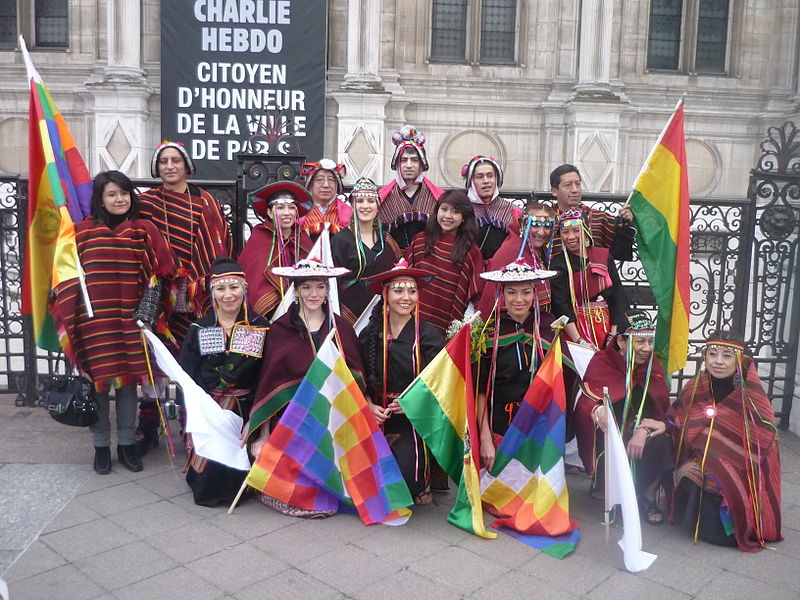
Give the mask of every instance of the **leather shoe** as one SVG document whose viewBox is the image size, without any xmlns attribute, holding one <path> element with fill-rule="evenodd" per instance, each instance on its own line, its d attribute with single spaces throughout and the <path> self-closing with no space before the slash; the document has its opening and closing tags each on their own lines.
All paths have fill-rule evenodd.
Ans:
<svg viewBox="0 0 800 600">
<path fill-rule="evenodd" d="M 123 466 L 129 470 L 135 472 L 143 471 L 143 465 L 139 455 L 137 446 L 134 444 L 129 445 L 118 445 L 117 447 L 118 457 Z"/>
<path fill-rule="evenodd" d="M 109 474 L 111 470 L 111 453 L 109 447 L 105 446 L 106 447 L 95 447 L 95 454 L 93 467 L 96 473 L 102 475 Z"/>
</svg>

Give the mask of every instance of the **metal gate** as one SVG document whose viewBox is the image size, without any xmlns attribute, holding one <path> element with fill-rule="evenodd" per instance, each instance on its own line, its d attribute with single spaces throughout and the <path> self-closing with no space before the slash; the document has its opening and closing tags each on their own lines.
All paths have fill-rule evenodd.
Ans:
<svg viewBox="0 0 800 600">
<path fill-rule="evenodd" d="M 673 394 L 694 375 L 701 361 L 699 350 L 709 335 L 718 328 L 741 332 L 758 363 L 760 374 L 784 429 L 787 425 L 793 397 L 800 333 L 800 293 L 798 286 L 798 226 L 800 222 L 800 131 L 791 123 L 771 128 L 761 146 L 762 154 L 752 172 L 746 199 L 709 199 L 691 202 L 692 300 L 690 307 L 689 361 L 685 369 L 673 376 Z M 20 178 L 0 178 L 0 207 L 2 243 L 0 269 L 3 297 L 3 313 L 0 319 L 0 392 L 18 393 L 18 403 L 34 403 L 37 395 L 37 374 L 47 374 L 54 369 L 54 356 L 35 347 L 28 321 L 21 314 L 21 280 L 26 220 L 25 215 L 27 182 Z M 195 182 L 218 198 L 230 223 L 237 249 L 241 248 L 254 218 L 245 194 L 259 185 L 262 171 L 271 176 L 273 169 L 263 169 L 266 161 L 252 160 L 239 182 Z M 642 267 L 634 255 L 634 260 L 621 265 L 620 274 L 633 305 L 654 311 L 654 301 Z M 626 197 L 585 194 L 586 203 L 616 213 Z M 522 201 L 530 197 L 550 199 L 549 193 L 503 194 Z M 137 181 L 137 187 L 145 189 L 155 182 Z"/>
</svg>

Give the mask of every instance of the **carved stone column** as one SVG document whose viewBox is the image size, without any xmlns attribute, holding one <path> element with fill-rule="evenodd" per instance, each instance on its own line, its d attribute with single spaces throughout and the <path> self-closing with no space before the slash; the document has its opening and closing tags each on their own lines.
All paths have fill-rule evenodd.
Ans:
<svg viewBox="0 0 800 600">
<path fill-rule="evenodd" d="M 349 0 L 348 4 L 347 49 L 347 72 L 344 76 L 342 87 L 346 89 L 383 90 L 383 86 L 379 75 L 380 59 L 380 28 L 381 0 Z"/>
<path fill-rule="evenodd" d="M 92 172 L 111 169 L 123 171 L 134 177 L 149 177 L 149 163 L 151 153 L 159 140 L 147 139 L 148 101 L 153 92 L 141 67 L 141 18 L 142 4 L 137 0 L 110 0 L 105 5 L 107 12 L 107 64 L 100 76 L 89 80 L 85 85 L 88 95 L 87 103 L 92 149 L 88 158 Z"/>
<path fill-rule="evenodd" d="M 612 95 L 610 83 L 612 26 L 613 14 L 613 0 L 583 0 L 581 9 L 579 63 L 578 81 L 575 87 L 577 94 L 585 96 L 597 96 Z"/>
</svg>

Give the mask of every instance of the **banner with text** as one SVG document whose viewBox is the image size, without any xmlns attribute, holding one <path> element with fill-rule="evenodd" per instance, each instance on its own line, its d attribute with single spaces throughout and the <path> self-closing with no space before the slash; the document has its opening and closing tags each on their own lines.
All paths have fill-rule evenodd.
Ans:
<svg viewBox="0 0 800 600">
<path fill-rule="evenodd" d="M 321 159 L 323 150 L 326 52 L 326 2 L 322 0 L 172 0 L 161 3 L 161 137 L 182 142 L 194 160 L 199 179 L 236 179 L 236 158 L 252 135 L 262 133 L 264 126 L 272 126 L 288 119 L 293 120 L 300 152 L 313 160 Z M 293 153 L 297 150 L 283 142 L 269 149 L 265 136 L 251 152 Z M 161 140 L 153 140 L 154 147 Z"/>
</svg>

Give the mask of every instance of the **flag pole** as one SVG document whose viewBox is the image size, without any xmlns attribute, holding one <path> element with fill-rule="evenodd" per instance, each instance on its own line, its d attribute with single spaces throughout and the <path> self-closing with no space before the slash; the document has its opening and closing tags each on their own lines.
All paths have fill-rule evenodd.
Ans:
<svg viewBox="0 0 800 600">
<path fill-rule="evenodd" d="M 636 183 L 645 171 L 658 146 L 660 145 L 663 138 L 678 110 L 685 101 L 686 93 L 685 91 L 680 97 L 672 111 L 671 115 L 658 137 L 655 144 L 652 147 L 642 167 L 634 180 L 632 190 L 623 206 L 623 208 L 630 205 L 630 200 L 635 189 Z"/>
<path fill-rule="evenodd" d="M 609 488 L 609 468 L 610 464 L 609 457 L 609 449 L 610 445 L 609 434 L 609 413 L 610 407 L 608 402 L 609 398 L 608 388 L 604 386 L 603 391 L 603 405 L 606 416 L 606 426 L 604 434 L 604 518 L 605 542 L 609 543 L 610 527 L 610 516 L 611 512 Z"/>
<path fill-rule="evenodd" d="M 232 514 L 247 486 L 248 485 L 246 479 L 243 482 L 241 487 L 229 508 L 227 512 L 228 515 Z"/>
</svg>

